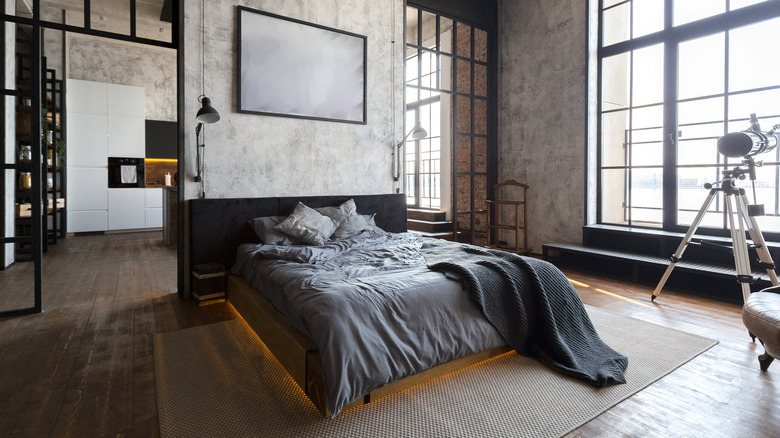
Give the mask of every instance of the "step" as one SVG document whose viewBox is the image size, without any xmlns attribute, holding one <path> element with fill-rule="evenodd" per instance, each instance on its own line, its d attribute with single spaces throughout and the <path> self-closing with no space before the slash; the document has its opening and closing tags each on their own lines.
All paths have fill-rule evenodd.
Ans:
<svg viewBox="0 0 780 438">
<path fill-rule="evenodd" d="M 418 209 L 407 209 L 407 218 L 410 219 L 420 220 L 432 222 L 437 222 L 446 221 L 446 212 L 434 210 Z"/>
<path fill-rule="evenodd" d="M 407 229 L 412 230 L 421 231 L 430 233 L 451 232 L 452 228 L 452 223 L 448 221 L 429 221 L 413 219 L 407 219 Z"/>
<path fill-rule="evenodd" d="M 436 238 L 446 240 L 452 240 L 452 232 L 442 232 L 430 233 L 413 230 L 408 230 L 409 233 L 420 235 L 422 237 Z"/>
<path fill-rule="evenodd" d="M 543 253 L 546 261 L 550 252 L 555 250 L 584 255 L 588 255 L 604 259 L 628 261 L 644 265 L 660 267 L 665 269 L 670 263 L 670 258 L 664 258 L 620 251 L 586 247 L 581 245 L 564 243 L 553 243 L 543 245 Z M 704 263 L 700 263 L 693 261 L 687 261 L 682 257 L 675 265 L 675 270 L 695 272 L 699 273 L 703 272 L 717 276 L 733 279 L 736 275 L 736 269 L 732 266 L 728 266 Z M 769 282 L 769 277 L 766 271 L 754 271 L 753 275 L 759 279 L 765 281 Z"/>
<path fill-rule="evenodd" d="M 657 285 L 670 262 L 670 258 L 652 256 L 629 252 L 589 247 L 577 244 L 565 243 L 543 244 L 543 259 L 553 263 L 560 268 L 581 270 L 608 277 L 630 277 L 632 282 L 653 287 Z M 732 303 L 741 304 L 742 296 L 739 285 L 736 281 L 736 270 L 734 266 L 690 261 L 683 257 L 677 263 L 664 288 Z M 750 287 L 753 292 L 772 285 L 766 270 L 757 270 L 752 273 L 757 282 Z"/>
</svg>

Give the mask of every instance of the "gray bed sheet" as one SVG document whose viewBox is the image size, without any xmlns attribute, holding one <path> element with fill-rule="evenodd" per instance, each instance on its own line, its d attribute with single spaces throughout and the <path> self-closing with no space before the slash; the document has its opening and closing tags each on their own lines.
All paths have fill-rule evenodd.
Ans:
<svg viewBox="0 0 780 438">
<path fill-rule="evenodd" d="M 380 236 L 358 236 L 317 247 L 301 246 L 243 245 L 239 247 L 233 272 L 244 277 L 254 287 L 263 293 L 287 322 L 311 338 L 319 349 L 325 380 L 329 413 L 335 417 L 345 405 L 382 386 L 450 361 L 491 348 L 502 346 L 506 343 L 473 302 L 459 280 L 428 269 L 420 252 L 424 238 L 405 233 Z"/>
</svg>

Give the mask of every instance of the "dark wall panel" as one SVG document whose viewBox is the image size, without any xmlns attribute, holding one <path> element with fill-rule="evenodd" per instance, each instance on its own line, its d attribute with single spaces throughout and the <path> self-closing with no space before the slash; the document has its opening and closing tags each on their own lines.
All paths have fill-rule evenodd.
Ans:
<svg viewBox="0 0 780 438">
<path fill-rule="evenodd" d="M 150 120 L 146 120 L 146 158 L 157 158 L 178 159 L 177 148 L 177 122 L 173 122 Z"/>
<path fill-rule="evenodd" d="M 411 6 L 416 6 L 437 11 L 444 14 L 460 18 L 492 29 L 497 26 L 497 11 L 498 9 L 497 0 L 410 0 L 406 3 Z"/>
</svg>

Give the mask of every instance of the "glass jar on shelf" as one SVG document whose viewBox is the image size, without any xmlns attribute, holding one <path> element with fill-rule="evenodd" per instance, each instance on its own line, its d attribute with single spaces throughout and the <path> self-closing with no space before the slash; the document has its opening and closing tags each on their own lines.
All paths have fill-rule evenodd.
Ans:
<svg viewBox="0 0 780 438">
<path fill-rule="evenodd" d="M 32 188 L 32 177 L 30 172 L 22 172 L 20 173 L 19 182 L 19 189 L 22 190 L 31 190 Z"/>
<path fill-rule="evenodd" d="M 32 153 L 31 146 L 29 145 L 22 145 L 20 146 L 19 157 L 19 162 L 24 163 L 30 163 L 32 158 Z"/>
</svg>

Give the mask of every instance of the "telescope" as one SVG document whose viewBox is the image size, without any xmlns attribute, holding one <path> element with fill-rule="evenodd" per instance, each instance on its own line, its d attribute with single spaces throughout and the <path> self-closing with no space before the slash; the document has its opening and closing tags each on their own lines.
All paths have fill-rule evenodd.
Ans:
<svg viewBox="0 0 780 438">
<path fill-rule="evenodd" d="M 780 128 L 780 124 L 775 125 L 770 131 L 762 132 L 755 114 L 751 114 L 751 127 L 747 130 L 739 132 L 729 133 L 719 138 L 717 144 L 718 152 L 727 157 L 749 157 L 773 151 L 780 141 L 780 132 L 775 132 Z"/>
</svg>

